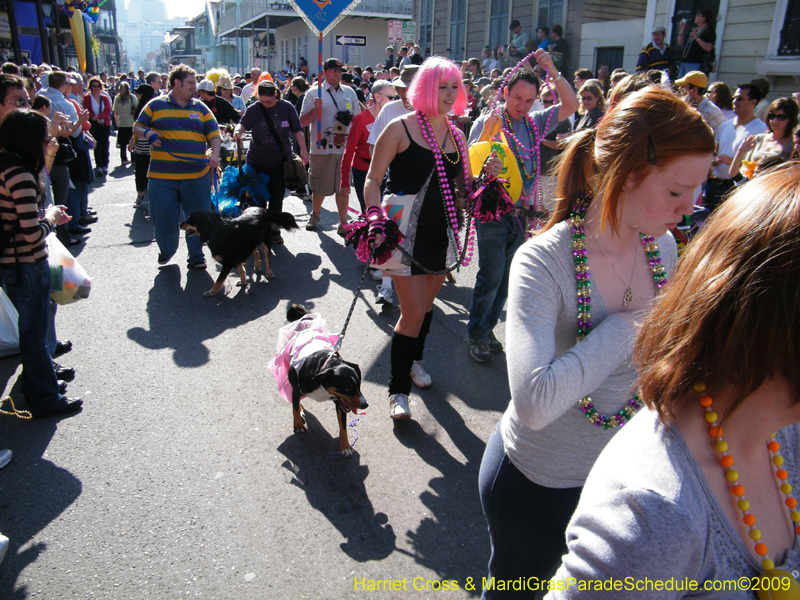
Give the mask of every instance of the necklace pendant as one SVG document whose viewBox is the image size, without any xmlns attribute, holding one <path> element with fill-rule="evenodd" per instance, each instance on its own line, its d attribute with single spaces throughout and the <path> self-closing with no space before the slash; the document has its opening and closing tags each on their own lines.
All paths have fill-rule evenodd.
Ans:
<svg viewBox="0 0 800 600">
<path fill-rule="evenodd" d="M 632 304 L 633 300 L 633 295 L 632 288 L 628 287 L 623 297 L 623 304 L 626 308 Z"/>
</svg>

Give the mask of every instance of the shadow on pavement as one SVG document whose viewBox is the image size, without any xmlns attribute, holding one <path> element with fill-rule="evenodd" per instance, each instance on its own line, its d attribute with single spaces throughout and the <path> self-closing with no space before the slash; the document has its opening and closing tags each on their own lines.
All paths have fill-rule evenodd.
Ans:
<svg viewBox="0 0 800 600">
<path fill-rule="evenodd" d="M 149 329 L 135 327 L 128 330 L 128 338 L 148 349 L 173 348 L 173 361 L 179 366 L 187 368 L 199 367 L 209 361 L 209 352 L 203 341 L 215 338 L 226 331 L 255 320 L 268 313 L 278 305 L 281 295 L 277 285 L 262 278 L 248 286 L 246 291 L 234 286 L 239 277 L 229 276 L 223 289 L 214 298 L 204 298 L 203 293 L 211 288 L 218 273 L 189 270 L 184 288 L 181 284 L 181 268 L 176 264 L 170 264 L 160 269 L 150 290 L 146 310 L 150 323 Z M 252 265 L 247 265 L 248 274 L 252 274 Z M 172 260 L 179 260 L 180 253 Z"/>
<path fill-rule="evenodd" d="M 292 484 L 303 490 L 306 495 L 309 506 L 324 515 L 346 540 L 339 547 L 350 558 L 359 562 L 382 560 L 395 551 L 396 536 L 386 514 L 375 512 L 365 488 L 365 481 L 369 475 L 369 466 L 361 464 L 358 452 L 348 459 L 338 455 L 338 438 L 330 435 L 310 411 L 304 406 L 309 432 L 303 435 L 293 434 L 277 448 L 288 460 L 281 465 L 293 474 Z M 318 406 L 313 403 L 315 409 L 331 417 L 329 425 L 337 430 L 335 411 L 324 411 L 328 403 Z M 350 431 L 350 439 L 354 440 L 354 434 Z M 334 456 L 328 452 L 337 452 Z"/>
<path fill-rule="evenodd" d="M 71 474 L 43 457 L 56 431 L 59 418 L 49 418 L 38 420 L 23 420 L 3 415 L 0 419 L 0 447 L 11 449 L 14 454 L 12 461 L 0 471 L 0 530 L 10 541 L 10 546 L 0 568 L 0 598 L 7 600 L 21 600 L 29 597 L 30 591 L 24 586 L 15 589 L 16 582 L 23 570 L 35 561 L 47 548 L 44 543 L 30 544 L 37 534 L 66 510 L 82 493 L 82 483 Z M 7 376 L 7 367 L 18 365 L 18 357 L 1 360 L 0 372 Z M 18 379 L 9 395 L 15 398 L 22 398 L 19 389 L 22 379 Z M 10 404 L 6 403 L 3 410 L 10 410 Z"/>
</svg>

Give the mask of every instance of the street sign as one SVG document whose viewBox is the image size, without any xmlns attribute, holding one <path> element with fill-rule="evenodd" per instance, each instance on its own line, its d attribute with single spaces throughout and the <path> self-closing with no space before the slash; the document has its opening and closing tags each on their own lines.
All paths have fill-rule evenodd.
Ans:
<svg viewBox="0 0 800 600">
<path fill-rule="evenodd" d="M 339 35 L 335 37 L 336 45 L 345 46 L 366 46 L 367 42 L 366 36 L 357 36 Z"/>
<path fill-rule="evenodd" d="M 403 25 L 403 21 L 397 20 L 390 20 L 388 23 L 388 27 L 389 33 L 388 38 L 388 42 L 391 43 L 402 42 Z"/>
<path fill-rule="evenodd" d="M 402 42 L 412 42 L 416 43 L 417 34 L 416 29 L 416 22 L 412 21 L 404 21 L 402 31 Z"/>
</svg>

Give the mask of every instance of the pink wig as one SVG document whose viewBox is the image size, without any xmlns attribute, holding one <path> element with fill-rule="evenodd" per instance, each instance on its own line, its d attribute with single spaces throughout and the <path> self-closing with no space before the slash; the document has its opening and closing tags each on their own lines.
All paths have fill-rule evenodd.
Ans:
<svg viewBox="0 0 800 600">
<path fill-rule="evenodd" d="M 454 115 L 461 116 L 465 111 L 467 104 L 466 90 L 462 80 L 462 74 L 459 68 L 451 61 L 441 57 L 431 57 L 426 59 L 417 72 L 407 93 L 407 98 L 416 110 L 432 116 L 438 115 L 439 108 L 439 85 L 455 78 L 458 83 L 458 92 L 453 107 Z"/>
</svg>

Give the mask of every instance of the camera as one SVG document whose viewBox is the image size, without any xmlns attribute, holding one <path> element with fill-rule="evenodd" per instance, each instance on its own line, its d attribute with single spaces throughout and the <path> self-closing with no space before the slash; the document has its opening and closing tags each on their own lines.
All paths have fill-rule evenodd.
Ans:
<svg viewBox="0 0 800 600">
<path fill-rule="evenodd" d="M 353 113 L 348 110 L 344 111 L 339 111 L 335 114 L 334 119 L 346 127 L 350 125 L 354 117 Z"/>
</svg>

